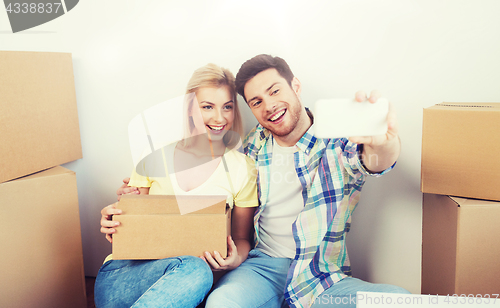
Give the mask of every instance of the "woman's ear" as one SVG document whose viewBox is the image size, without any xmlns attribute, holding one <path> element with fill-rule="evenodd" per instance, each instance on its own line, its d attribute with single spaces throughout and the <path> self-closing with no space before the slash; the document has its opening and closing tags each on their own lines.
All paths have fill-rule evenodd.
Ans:
<svg viewBox="0 0 500 308">
<path fill-rule="evenodd" d="M 301 84 L 297 77 L 295 77 L 292 79 L 291 86 L 293 90 L 296 94 L 299 98 L 300 97 L 301 91 Z"/>
</svg>

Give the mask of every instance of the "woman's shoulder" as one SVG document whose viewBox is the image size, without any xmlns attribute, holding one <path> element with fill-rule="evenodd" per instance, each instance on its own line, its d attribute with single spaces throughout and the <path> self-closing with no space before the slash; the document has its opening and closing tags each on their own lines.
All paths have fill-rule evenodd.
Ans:
<svg viewBox="0 0 500 308">
<path fill-rule="evenodd" d="M 229 173 L 230 172 L 231 176 L 235 176 L 242 179 L 242 180 L 246 179 L 248 175 L 254 176 L 256 172 L 255 173 L 256 166 L 255 168 L 255 163 L 251 158 L 244 154 L 236 150 L 231 150 L 225 154 L 226 162 Z"/>
<path fill-rule="evenodd" d="M 252 159 L 243 153 L 235 149 L 234 149 L 226 152 L 224 156 L 225 156 L 227 161 L 231 161 L 231 163 L 247 164 L 249 163 L 253 164 L 254 163 Z"/>
</svg>

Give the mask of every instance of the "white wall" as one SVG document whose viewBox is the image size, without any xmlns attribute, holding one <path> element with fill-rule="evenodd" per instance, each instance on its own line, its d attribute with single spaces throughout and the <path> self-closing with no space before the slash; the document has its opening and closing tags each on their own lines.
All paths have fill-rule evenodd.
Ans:
<svg viewBox="0 0 500 308">
<path fill-rule="evenodd" d="M 485 102 L 500 101 L 500 17 L 500 2 L 496 0 L 466 1 L 449 0 L 333 1 L 287 1 L 283 0 L 227 1 L 148 1 L 83 0 L 69 13 L 51 22 L 21 33 L 11 34 L 6 13 L 0 11 L 0 50 L 53 51 L 72 52 L 84 159 L 64 165 L 77 173 L 86 276 L 95 276 L 103 259 L 110 251 L 110 246 L 99 230 L 100 208 L 116 200 L 115 192 L 124 177 L 129 175 L 132 165 L 128 144 L 127 125 L 134 116 L 148 107 L 183 93 L 186 82 L 195 68 L 211 62 L 228 67 L 235 73 L 244 61 L 259 53 L 268 53 L 285 58 L 303 85 L 302 100 L 311 107 L 317 99 L 352 97 L 357 90 L 378 89 L 395 104 L 398 113 L 403 150 L 396 170 L 379 179 L 368 179 L 354 218 L 348 241 L 354 275 L 370 281 L 397 284 L 417 294 L 420 290 L 421 233 L 421 194 L 419 190 L 422 108 L 445 101 Z M 247 107 L 243 107 L 247 131 L 255 122 Z"/>
</svg>

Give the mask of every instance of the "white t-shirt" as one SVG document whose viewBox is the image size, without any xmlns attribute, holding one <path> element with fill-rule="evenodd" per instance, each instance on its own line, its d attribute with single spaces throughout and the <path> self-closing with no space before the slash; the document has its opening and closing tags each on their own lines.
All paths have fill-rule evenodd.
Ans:
<svg viewBox="0 0 500 308">
<path fill-rule="evenodd" d="M 280 147 L 275 140 L 273 147 L 269 194 L 267 202 L 259 220 L 260 232 L 259 234 L 260 240 L 257 248 L 268 255 L 275 257 L 279 257 L 294 258 L 296 251 L 296 247 L 292 231 L 292 225 L 295 221 L 298 215 L 304 209 L 304 201 L 302 197 L 302 187 L 296 172 L 294 162 L 294 154 L 297 150 L 296 146 L 288 147 Z"/>
</svg>

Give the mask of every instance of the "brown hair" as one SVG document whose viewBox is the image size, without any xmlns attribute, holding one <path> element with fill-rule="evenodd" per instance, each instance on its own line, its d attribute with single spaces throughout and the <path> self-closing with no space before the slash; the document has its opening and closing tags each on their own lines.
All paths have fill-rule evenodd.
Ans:
<svg viewBox="0 0 500 308">
<path fill-rule="evenodd" d="M 235 84 L 236 86 L 236 90 L 246 101 L 246 97 L 244 95 L 244 88 L 247 82 L 259 73 L 265 70 L 273 68 L 291 85 L 294 76 L 290 68 L 284 59 L 265 54 L 261 54 L 252 58 L 244 63 L 240 68 L 236 76 Z"/>
</svg>

